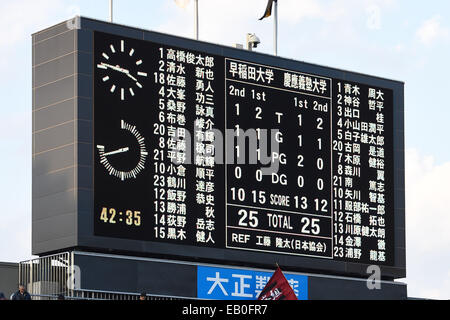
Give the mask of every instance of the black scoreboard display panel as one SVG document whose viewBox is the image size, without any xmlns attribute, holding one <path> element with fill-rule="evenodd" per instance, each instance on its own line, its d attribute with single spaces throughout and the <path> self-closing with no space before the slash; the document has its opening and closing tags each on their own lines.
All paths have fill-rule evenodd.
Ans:
<svg viewBox="0 0 450 320">
<path fill-rule="evenodd" d="M 394 89 L 335 77 L 336 73 L 315 74 L 226 56 L 148 41 L 94 32 L 94 232 L 96 236 L 143 241 L 148 244 L 165 243 L 182 247 L 195 253 L 200 248 L 220 249 L 226 252 L 258 253 L 281 257 L 302 257 L 315 260 L 329 260 L 389 266 L 395 266 L 394 171 Z"/>
</svg>

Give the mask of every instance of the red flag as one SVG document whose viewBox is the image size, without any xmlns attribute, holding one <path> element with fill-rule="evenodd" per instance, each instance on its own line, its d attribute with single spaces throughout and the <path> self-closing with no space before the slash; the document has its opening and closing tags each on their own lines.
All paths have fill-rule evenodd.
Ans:
<svg viewBox="0 0 450 320">
<path fill-rule="evenodd" d="M 279 266 L 258 297 L 258 300 L 299 300 L 295 294 L 295 293 L 280 269 Z"/>
</svg>

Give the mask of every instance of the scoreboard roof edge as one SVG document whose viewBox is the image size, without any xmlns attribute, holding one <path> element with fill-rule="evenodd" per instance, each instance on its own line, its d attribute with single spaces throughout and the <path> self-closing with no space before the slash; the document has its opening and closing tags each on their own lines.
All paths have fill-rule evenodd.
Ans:
<svg viewBox="0 0 450 320">
<path fill-rule="evenodd" d="M 401 85 L 405 85 L 405 81 L 379 76 L 373 75 L 366 73 L 349 70 L 346 69 L 328 66 L 306 61 L 298 60 L 289 57 L 275 56 L 270 54 L 254 51 L 248 51 L 244 49 L 240 49 L 225 45 L 201 40 L 197 40 L 176 35 L 141 28 L 123 24 L 109 22 L 87 17 L 80 16 L 76 18 L 80 20 L 80 29 L 88 29 L 84 23 L 90 21 L 99 24 L 116 26 L 117 27 L 124 28 L 141 32 L 147 32 L 164 36 L 175 38 L 186 41 L 195 42 L 218 47 L 222 47 L 223 49 L 241 52 L 245 52 L 250 55 L 273 58 L 287 61 L 298 62 L 317 67 L 331 69 L 338 72 L 350 73 L 355 75 L 373 78 L 380 80 L 396 83 Z M 34 36 L 66 23 L 72 20 L 67 20 L 47 28 L 31 34 Z M 101 31 L 99 30 L 93 29 L 93 31 Z"/>
</svg>

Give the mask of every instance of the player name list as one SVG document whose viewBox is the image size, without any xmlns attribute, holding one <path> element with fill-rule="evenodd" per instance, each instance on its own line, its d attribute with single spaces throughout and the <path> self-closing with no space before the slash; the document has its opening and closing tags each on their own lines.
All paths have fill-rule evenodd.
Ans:
<svg viewBox="0 0 450 320">
<path fill-rule="evenodd" d="M 225 59 L 225 127 L 236 132 L 235 140 L 226 139 L 226 150 L 233 153 L 233 162 L 227 157 L 225 178 L 226 192 L 226 247 L 247 250 L 302 255 L 359 262 L 389 264 L 393 261 L 392 248 L 387 248 L 386 242 L 392 244 L 393 217 L 392 164 L 392 118 L 393 94 L 391 90 L 335 79 L 231 59 Z"/>
</svg>

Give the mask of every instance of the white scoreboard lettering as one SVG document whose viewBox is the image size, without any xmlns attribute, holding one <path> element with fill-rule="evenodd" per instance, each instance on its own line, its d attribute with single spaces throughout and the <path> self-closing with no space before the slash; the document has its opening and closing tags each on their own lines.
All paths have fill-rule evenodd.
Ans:
<svg viewBox="0 0 450 320">
<path fill-rule="evenodd" d="M 394 94 L 392 89 L 336 78 L 335 73 L 314 74 L 166 45 L 95 32 L 94 122 L 95 165 L 94 170 L 94 233 L 99 236 L 232 250 L 386 265 L 394 265 L 394 170 L 393 123 Z"/>
</svg>

